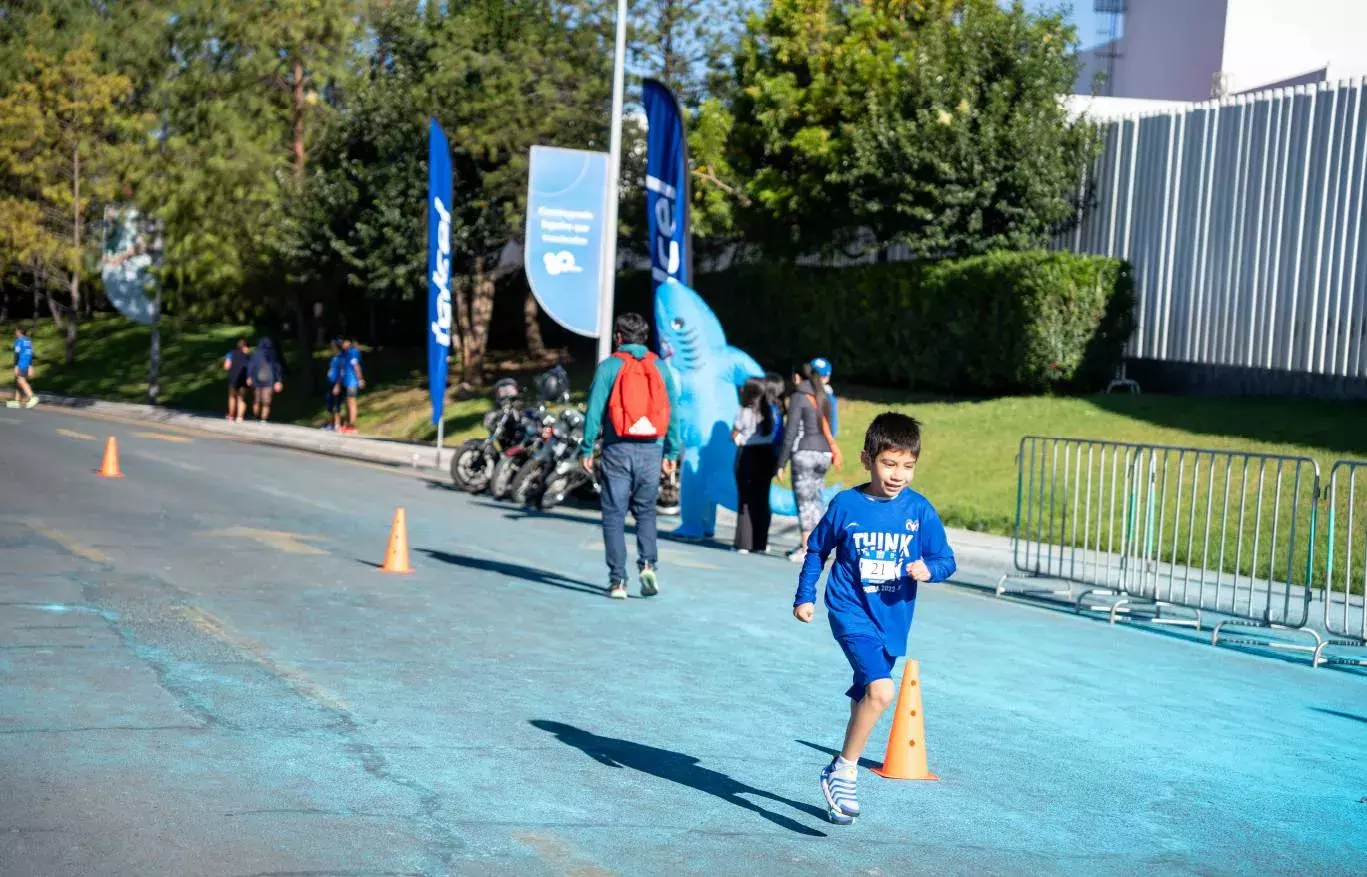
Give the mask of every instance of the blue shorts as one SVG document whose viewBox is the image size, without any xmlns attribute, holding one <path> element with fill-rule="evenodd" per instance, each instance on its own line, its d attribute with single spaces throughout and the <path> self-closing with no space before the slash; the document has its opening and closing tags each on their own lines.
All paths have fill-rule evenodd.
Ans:
<svg viewBox="0 0 1367 877">
<path fill-rule="evenodd" d="M 887 652 L 881 640 L 867 636 L 838 638 L 837 640 L 853 670 L 853 683 L 846 693 L 854 702 L 862 699 L 868 684 L 879 679 L 891 679 L 896 657 Z"/>
<path fill-rule="evenodd" d="M 17 377 L 28 379 L 30 375 L 30 366 L 26 365 L 16 366 L 15 371 Z"/>
</svg>

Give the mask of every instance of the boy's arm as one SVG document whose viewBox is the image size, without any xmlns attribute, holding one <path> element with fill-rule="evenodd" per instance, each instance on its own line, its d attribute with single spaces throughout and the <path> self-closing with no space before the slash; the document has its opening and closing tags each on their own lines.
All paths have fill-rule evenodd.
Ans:
<svg viewBox="0 0 1367 877">
<path fill-rule="evenodd" d="M 828 507 L 820 522 L 809 536 L 806 553 L 800 573 L 797 590 L 794 600 L 794 606 L 815 602 L 816 588 L 828 557 L 835 547 L 836 529 L 834 521 L 834 505 Z"/>
<path fill-rule="evenodd" d="M 603 417 L 614 380 L 620 367 L 620 359 L 611 357 L 598 365 L 591 386 L 586 408 L 584 433 L 581 450 L 585 457 L 592 456 L 595 443 L 601 430 Z"/>
<path fill-rule="evenodd" d="M 956 560 L 952 549 L 948 542 L 944 527 L 935 510 L 927 504 L 927 512 L 922 515 L 920 528 L 922 559 L 931 575 L 931 581 L 945 581 L 957 570 Z"/>
</svg>

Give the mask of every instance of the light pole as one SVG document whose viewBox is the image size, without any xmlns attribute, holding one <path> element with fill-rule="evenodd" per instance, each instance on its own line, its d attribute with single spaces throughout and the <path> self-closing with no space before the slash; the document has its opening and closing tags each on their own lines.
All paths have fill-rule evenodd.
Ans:
<svg viewBox="0 0 1367 877">
<path fill-rule="evenodd" d="M 613 350 L 612 332 L 618 222 L 618 195 L 621 157 L 622 117 L 624 97 L 624 61 L 626 37 L 627 0 L 618 0 L 617 8 L 608 176 L 604 217 L 604 258 L 600 294 L 598 350 L 598 361 L 611 357 Z"/>
</svg>

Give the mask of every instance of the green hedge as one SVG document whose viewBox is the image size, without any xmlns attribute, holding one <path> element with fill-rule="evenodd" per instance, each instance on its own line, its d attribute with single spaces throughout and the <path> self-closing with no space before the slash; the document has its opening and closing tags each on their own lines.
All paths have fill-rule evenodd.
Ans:
<svg viewBox="0 0 1367 877">
<path fill-rule="evenodd" d="M 715 310 L 731 342 L 774 370 L 783 371 L 810 356 L 823 355 L 834 361 L 841 382 L 972 395 L 1068 389 L 1096 389 L 1110 378 L 1132 328 L 1133 290 L 1128 264 L 1113 259 L 1062 252 L 998 252 L 979 257 L 930 263 L 893 263 L 838 269 L 775 265 L 748 265 L 698 277 L 698 290 Z M 620 285 L 619 311 L 635 306 L 649 313 L 646 277 Z"/>
</svg>

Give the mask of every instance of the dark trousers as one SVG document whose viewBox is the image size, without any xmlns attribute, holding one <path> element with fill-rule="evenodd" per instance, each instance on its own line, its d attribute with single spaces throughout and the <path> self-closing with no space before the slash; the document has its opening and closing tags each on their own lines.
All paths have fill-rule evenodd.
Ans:
<svg viewBox="0 0 1367 877">
<path fill-rule="evenodd" d="M 623 441 L 604 445 L 601 459 L 602 476 L 601 493 L 602 525 L 610 582 L 626 581 L 626 566 L 627 554 L 625 532 L 626 513 L 630 510 L 636 522 L 636 536 L 639 568 L 658 565 L 656 505 L 661 477 L 662 445 L 655 443 Z"/>
<path fill-rule="evenodd" d="M 738 451 L 736 459 L 736 470 L 738 514 L 734 544 L 735 549 L 762 552 L 766 550 L 772 515 L 770 504 L 770 487 L 777 470 L 777 458 L 773 444 L 742 446 Z"/>
</svg>

